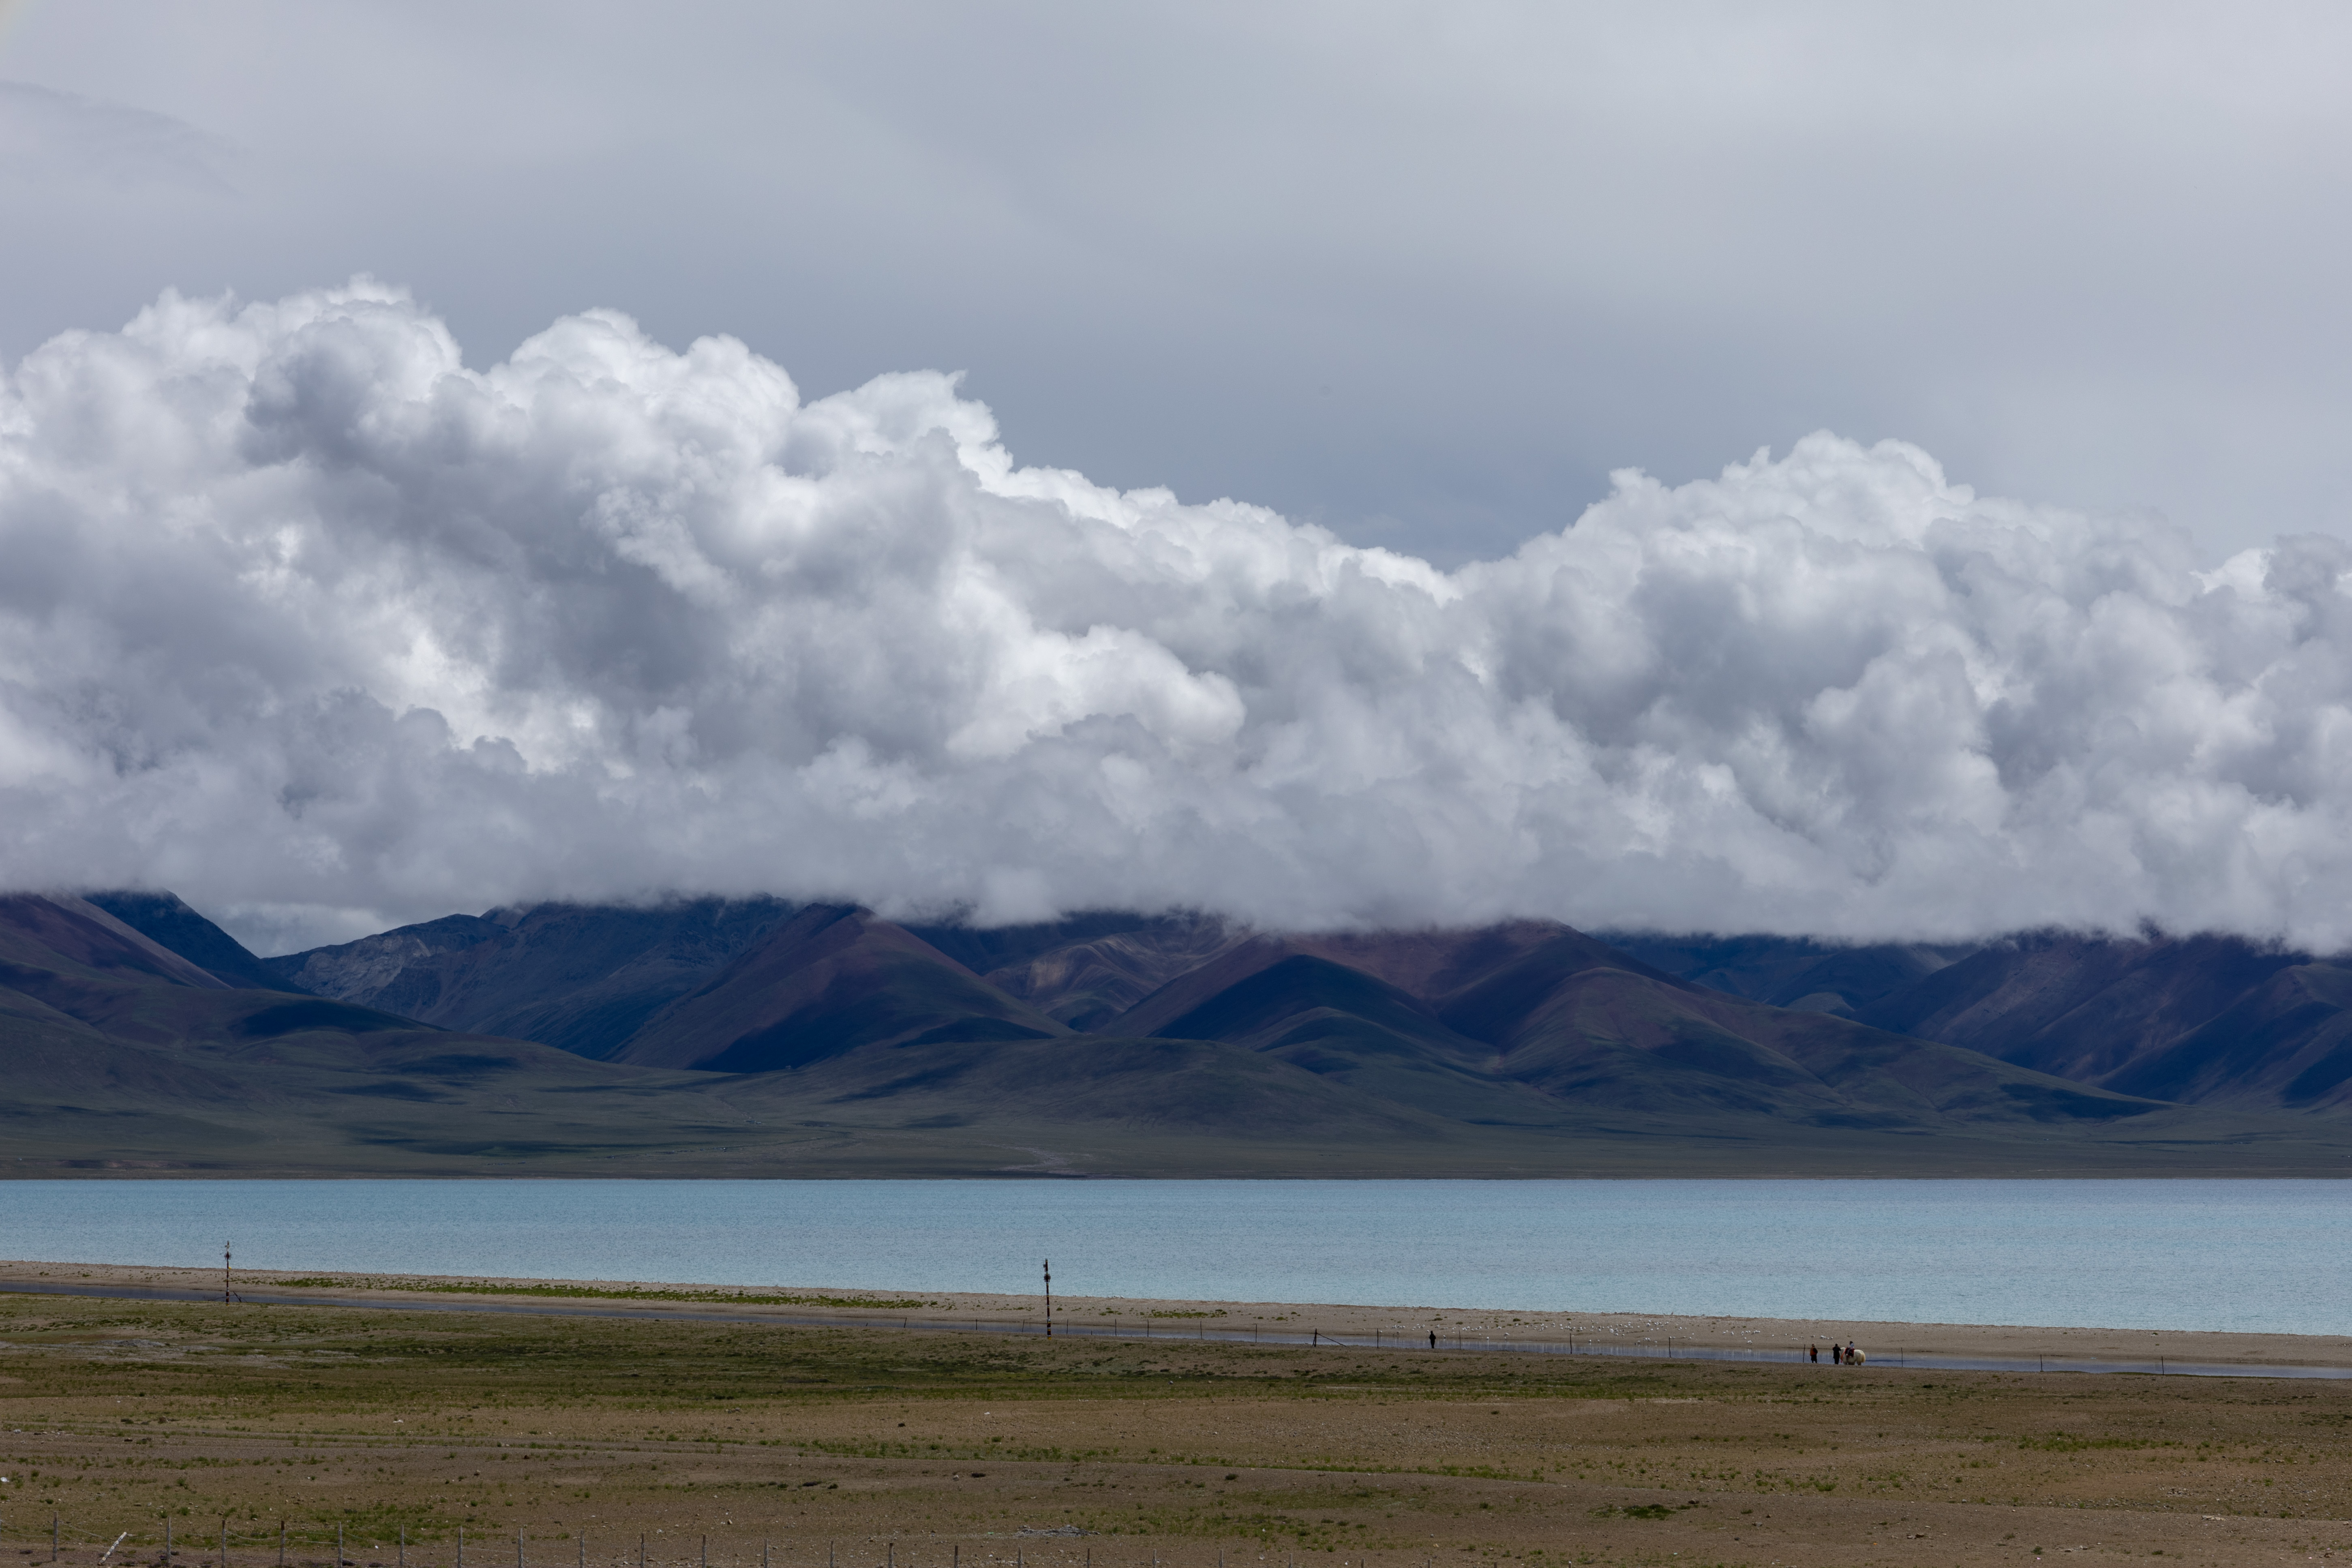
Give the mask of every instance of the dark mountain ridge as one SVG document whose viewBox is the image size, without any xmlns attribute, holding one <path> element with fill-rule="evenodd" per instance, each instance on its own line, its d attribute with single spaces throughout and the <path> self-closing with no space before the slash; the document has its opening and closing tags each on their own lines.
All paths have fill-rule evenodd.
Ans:
<svg viewBox="0 0 2352 1568">
<path fill-rule="evenodd" d="M 1783 938 L 1619 938 L 1628 951 L 1694 983 L 1792 1008 L 1823 1011 L 1887 1030 L 1958 1046 L 2087 1085 L 2181 1102 L 2288 1110 L 2331 1110 L 2352 1105 L 2352 963 L 2223 935 L 2106 937 L 2036 931 L 1967 948 L 1883 945 L 1840 948 Z"/>
<path fill-rule="evenodd" d="M 1024 928 L 903 927 L 855 906 L 701 899 L 639 908 L 544 904 L 442 919 L 308 952 L 258 960 L 169 894 L 0 900 L 0 1035 L 16 1065 L 10 1093 L 52 1096 L 43 1127 L 171 1122 L 156 1140 L 225 1148 L 231 1105 L 277 1105 L 351 1163 L 481 1162 L 482 1097 L 428 1064 L 494 1060 L 500 1083 L 544 1082 L 492 1118 L 539 1163 L 660 1156 L 718 1171 L 1123 1171 L 1134 1173 L 1531 1173 L 2342 1169 L 2352 1137 L 2278 1110 L 2336 1105 L 2352 1081 L 2352 1052 L 2326 1028 L 2352 994 L 2326 967 L 2190 944 L 2166 958 L 2015 942 L 1967 951 L 1639 940 L 1632 952 L 1554 922 L 1525 920 L 1472 931 L 1265 933 L 1200 917 L 1098 913 Z M 2186 1010 L 2229 1003 L 2189 1035 L 2103 1055 L 2093 1023 L 2117 1034 L 2136 997 Z M 1883 1026 L 1887 1018 L 1984 1039 L 2031 1024 L 2000 1053 Z M 106 1087 L 163 1082 L 166 1067 L 214 1075 L 168 1093 Z M 192 953 L 280 989 L 228 984 Z M 2182 1105 L 2210 1094 L 2225 1111 Z"/>
</svg>

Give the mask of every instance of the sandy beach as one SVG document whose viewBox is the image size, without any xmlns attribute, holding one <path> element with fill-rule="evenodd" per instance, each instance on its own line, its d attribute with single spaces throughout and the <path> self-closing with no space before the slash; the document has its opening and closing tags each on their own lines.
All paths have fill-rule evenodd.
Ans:
<svg viewBox="0 0 2352 1568">
<path fill-rule="evenodd" d="M 1310 1303 L 1055 1296 L 1052 1312 L 1058 1331 L 1171 1339 L 1319 1335 L 1350 1345 L 1425 1347 L 1433 1331 L 1447 1350 L 1570 1344 L 1664 1356 L 1671 1350 L 1801 1352 L 1810 1344 L 1855 1343 L 1880 1367 L 1919 1357 L 2130 1363 L 2172 1361 L 2200 1366 L 2352 1368 L 2352 1337 L 1864 1321 L 1677 1316 L 1633 1312 L 1546 1312 Z M 718 1316 L 876 1325 L 1039 1329 L 1045 1316 L 1043 1296 L 821 1286 L 743 1287 L 684 1281 L 572 1280 L 233 1269 L 229 1287 L 247 1300 L 328 1300 L 448 1308 L 463 1300 L 495 1309 L 583 1312 L 616 1310 L 689 1320 Z M 0 1260 L 0 1289 L 16 1282 L 53 1289 L 163 1289 L 217 1297 L 224 1285 L 220 1268 Z"/>
</svg>

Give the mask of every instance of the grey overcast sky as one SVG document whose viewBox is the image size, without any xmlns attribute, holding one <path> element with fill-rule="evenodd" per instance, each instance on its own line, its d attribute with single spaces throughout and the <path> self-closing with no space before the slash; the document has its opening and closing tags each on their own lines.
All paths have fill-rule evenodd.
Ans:
<svg viewBox="0 0 2352 1568">
<path fill-rule="evenodd" d="M 599 305 L 630 312 L 662 343 L 727 332 L 785 366 L 812 397 L 895 370 L 951 369 L 996 413 L 1014 458 L 1202 500 L 1232 495 L 1451 566 L 1567 524 L 1627 466 L 1680 482 L 1818 430 L 1918 443 L 1979 492 L 2172 518 L 2210 560 L 2284 532 L 2351 532 L 2352 329 L 2343 280 L 2352 274 L 2352 8 L 2323 4 L 1834 5 L 1237 4 L 666 4 L 310 0 L 17 0 L 0 10 L 0 354 L 11 362 L 65 328 L 115 329 L 165 289 L 264 300 L 366 273 L 411 289 L 484 364 L 560 315 Z"/>
<path fill-rule="evenodd" d="M 2038 927 L 2222 929 L 2352 948 L 2352 514 L 2347 508 L 2352 6 L 2309 5 L 615 5 L 604 0 L 16 0 L 0 42 L 0 887 L 167 886 L 272 952 L 520 900 L 759 891 L 1007 921 L 1099 906 L 1210 909 L 1282 927 L 1556 916 L 1580 925 L 1954 938 Z"/>
</svg>

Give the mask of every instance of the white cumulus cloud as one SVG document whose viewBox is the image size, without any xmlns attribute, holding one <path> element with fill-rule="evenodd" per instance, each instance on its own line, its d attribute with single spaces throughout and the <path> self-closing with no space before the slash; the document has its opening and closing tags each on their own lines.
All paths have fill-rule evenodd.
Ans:
<svg viewBox="0 0 2352 1568">
<path fill-rule="evenodd" d="M 900 374 L 806 405 L 783 370 L 725 338 L 667 350 L 611 311 L 565 318 L 490 368 L 469 368 L 446 327 L 401 291 L 365 281 L 264 304 L 167 296 L 119 333 L 68 332 L 24 358 L 0 395 L 0 882 L 167 885 L 260 941 L 303 941 L 517 899 L 764 891 L 1006 921 L 1081 907 L 1202 907 L 1278 927 L 1550 915 L 1583 925 L 1954 937 L 2046 924 L 2229 930 L 2335 949 L 2352 941 L 2352 547 L 2292 537 L 2206 572 L 2188 537 L 2161 524 L 1978 498 L 1916 447 L 1818 437 L 1672 489 L 1629 470 L 1570 528 L 1451 574 L 1231 500 L 1199 505 L 1017 463 L 951 376 Z"/>
</svg>

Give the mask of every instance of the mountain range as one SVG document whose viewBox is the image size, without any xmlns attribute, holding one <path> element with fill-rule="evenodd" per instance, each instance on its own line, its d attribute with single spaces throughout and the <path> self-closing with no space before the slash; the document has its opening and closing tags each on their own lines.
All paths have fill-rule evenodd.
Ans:
<svg viewBox="0 0 2352 1568">
<path fill-rule="evenodd" d="M 1462 931 L 1267 933 L 1202 917 L 1097 912 L 1022 928 L 898 924 L 856 906 L 707 898 L 627 908 L 551 903 L 452 916 L 308 952 L 260 958 L 171 893 L 120 890 L 0 897 L 0 1122 L 13 1174 L 106 1170 L 312 1173 L 1369 1175 L 2342 1173 L 2352 1161 L 2352 968 L 2222 938 L 2114 940 L 2050 933 L 1966 946 L 1837 946 L 1777 938 L 1601 937 L 1536 920 Z"/>
</svg>

